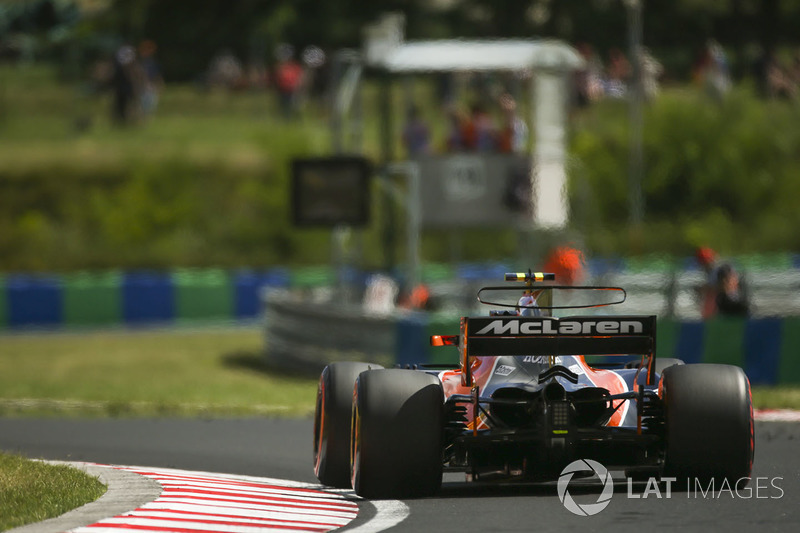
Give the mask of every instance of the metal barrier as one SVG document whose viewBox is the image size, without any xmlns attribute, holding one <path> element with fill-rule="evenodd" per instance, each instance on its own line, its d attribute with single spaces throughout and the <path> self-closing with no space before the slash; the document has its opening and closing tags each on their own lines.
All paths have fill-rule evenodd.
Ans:
<svg viewBox="0 0 800 533">
<path fill-rule="evenodd" d="M 321 371 L 327 363 L 342 360 L 356 360 L 377 363 L 386 366 L 393 366 L 395 359 L 397 320 L 395 316 L 371 316 L 362 312 L 360 306 L 349 306 L 306 298 L 301 294 L 283 290 L 267 289 L 263 293 L 267 362 L 273 366 L 306 371 Z"/>
</svg>

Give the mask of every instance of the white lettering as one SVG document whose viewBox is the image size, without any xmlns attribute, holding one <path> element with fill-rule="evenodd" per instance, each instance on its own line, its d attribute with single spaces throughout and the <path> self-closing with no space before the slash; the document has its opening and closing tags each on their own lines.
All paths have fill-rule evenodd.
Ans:
<svg viewBox="0 0 800 533">
<path fill-rule="evenodd" d="M 547 334 L 555 334 L 559 333 L 560 329 L 558 330 L 553 329 L 553 327 L 554 321 L 546 321 L 542 323 L 542 333 Z"/>
<path fill-rule="evenodd" d="M 719 490 L 719 495 L 717 496 L 721 496 L 723 492 L 727 491 L 730 495 L 732 499 L 734 499 L 734 495 L 729 482 L 727 478 L 723 478 L 723 481 L 721 486 Z"/>
<path fill-rule="evenodd" d="M 771 484 L 772 486 L 780 491 L 780 495 L 778 496 L 774 496 L 771 498 L 776 499 L 780 499 L 782 498 L 784 494 L 784 490 L 774 483 L 778 480 L 783 480 L 783 477 L 776 477 L 771 480 Z"/>
<path fill-rule="evenodd" d="M 542 332 L 538 327 L 542 324 L 535 322 L 523 322 L 520 330 L 522 334 L 537 334 Z"/>
<path fill-rule="evenodd" d="M 735 485 L 735 490 L 737 497 L 744 499 L 748 499 L 752 498 L 752 491 L 751 487 L 747 486 L 748 482 L 750 481 L 750 477 L 744 477 L 739 479 Z M 743 481 L 744 488 L 740 489 L 739 486 Z M 740 490 L 742 490 L 745 495 L 740 494 Z"/>
<path fill-rule="evenodd" d="M 761 490 L 763 489 L 767 489 L 768 487 L 767 486 L 763 486 L 759 484 L 761 480 L 765 481 L 769 478 L 756 477 L 758 478 L 755 478 L 756 484 L 756 498 L 759 499 L 765 499 L 770 497 L 768 496 L 761 496 Z"/>
<path fill-rule="evenodd" d="M 623 334 L 639 334 L 643 333 L 643 326 L 642 322 L 636 321 L 621 321 L 619 325 L 619 332 Z"/>
<path fill-rule="evenodd" d="M 506 321 L 500 319 L 492 321 L 474 334 L 477 335 L 539 335 L 585 335 L 642 334 L 645 326 L 639 321 L 619 321 L 607 320 L 601 321 L 587 320 L 583 321 L 567 320 L 562 321 L 554 320 L 531 321 L 511 320 Z"/>
<path fill-rule="evenodd" d="M 672 483 L 678 480 L 674 477 L 663 477 L 662 476 L 661 481 L 666 483 L 666 498 L 671 498 L 671 491 Z"/>
<path fill-rule="evenodd" d="M 695 497 L 697 497 L 698 485 L 701 494 L 705 499 L 710 492 L 712 499 L 715 491 L 715 482 L 713 478 L 711 479 L 706 491 L 704 488 L 701 482 L 698 478 L 695 478 Z"/>
<path fill-rule="evenodd" d="M 627 495 L 629 499 L 638 499 L 642 497 L 638 494 L 633 493 L 632 488 L 632 480 L 631 478 L 627 478 Z"/>
<path fill-rule="evenodd" d="M 597 333 L 603 334 L 607 334 L 614 333 L 618 332 L 620 328 L 620 324 L 618 323 L 607 321 L 598 322 L 596 327 Z"/>
<path fill-rule="evenodd" d="M 661 499 L 661 494 L 659 489 L 658 484 L 655 478 L 649 477 L 648 481 L 644 492 L 642 498 L 646 499 L 650 494 L 655 494 L 657 498 Z"/>
<path fill-rule="evenodd" d="M 504 334 L 517 335 L 519 334 L 519 321 L 514 320 L 506 322 L 502 320 L 495 320 L 485 327 L 476 333 L 476 335 L 483 335 L 491 333 L 491 334 L 500 335 Z"/>
</svg>

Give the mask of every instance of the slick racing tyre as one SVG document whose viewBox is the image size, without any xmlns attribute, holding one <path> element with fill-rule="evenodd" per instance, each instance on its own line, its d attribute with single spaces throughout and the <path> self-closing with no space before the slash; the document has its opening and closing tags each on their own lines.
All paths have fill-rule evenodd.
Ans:
<svg viewBox="0 0 800 533">
<path fill-rule="evenodd" d="M 350 444 L 352 403 L 356 378 L 361 372 L 371 369 L 382 369 L 380 365 L 357 362 L 336 362 L 325 367 L 319 381 L 314 422 L 314 472 L 321 483 L 338 488 L 350 488 Z"/>
<path fill-rule="evenodd" d="M 353 410 L 353 430 L 351 456 L 353 489 L 360 496 L 373 499 L 426 497 L 435 494 L 441 486 L 442 474 L 443 393 L 441 384 L 436 377 L 419 371 L 398 369 L 363 372 L 357 381 Z"/>
<path fill-rule="evenodd" d="M 752 469 L 754 443 L 752 401 L 749 381 L 741 368 L 729 365 L 708 364 L 673 365 L 664 370 L 661 384 L 665 415 L 666 446 L 664 474 L 688 480 L 696 479 L 705 483 L 711 480 L 722 482 L 726 478 L 731 488 L 741 479 L 749 477 Z"/>
<path fill-rule="evenodd" d="M 685 364 L 683 360 L 675 358 L 656 358 L 655 363 L 655 370 L 658 375 L 663 374 L 664 370 L 670 366 L 681 365 Z"/>
</svg>

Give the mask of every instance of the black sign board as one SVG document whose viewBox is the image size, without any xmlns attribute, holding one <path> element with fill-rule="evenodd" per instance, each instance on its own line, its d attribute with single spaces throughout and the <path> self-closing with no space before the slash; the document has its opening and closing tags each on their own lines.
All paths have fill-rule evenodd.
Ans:
<svg viewBox="0 0 800 533">
<path fill-rule="evenodd" d="M 335 156 L 331 157 L 294 159 L 292 163 L 292 211 L 293 221 L 296 226 L 312 226 L 333 227 L 341 225 L 361 227 L 369 224 L 370 212 L 370 197 L 369 188 L 371 169 L 369 162 L 365 158 L 350 156 Z"/>
</svg>

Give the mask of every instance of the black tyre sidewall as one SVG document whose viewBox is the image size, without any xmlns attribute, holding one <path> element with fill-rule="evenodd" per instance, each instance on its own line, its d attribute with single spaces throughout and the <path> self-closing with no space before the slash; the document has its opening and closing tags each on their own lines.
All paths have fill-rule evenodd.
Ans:
<svg viewBox="0 0 800 533">
<path fill-rule="evenodd" d="M 706 482 L 710 480 L 722 481 L 726 478 L 731 487 L 751 474 L 754 448 L 752 402 L 749 381 L 741 368 L 730 365 L 704 364 L 670 366 L 665 370 L 662 379 L 662 390 L 664 402 L 666 438 L 665 475 L 691 480 Z"/>
<path fill-rule="evenodd" d="M 443 393 L 440 381 L 434 376 L 418 371 L 397 369 L 364 372 L 357 381 L 355 402 L 353 408 L 352 479 L 353 487 L 358 495 L 371 499 L 424 497 L 435 494 L 441 486 L 442 471 Z"/>
<path fill-rule="evenodd" d="M 355 381 L 360 373 L 367 370 L 383 368 L 379 365 L 357 362 L 337 362 L 326 366 L 321 375 L 318 386 L 314 423 L 314 466 L 315 474 L 322 484 L 340 488 L 350 488 L 350 455 L 351 415 Z"/>
</svg>

